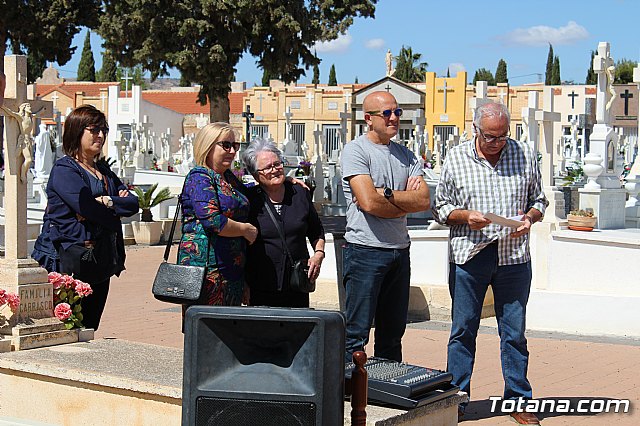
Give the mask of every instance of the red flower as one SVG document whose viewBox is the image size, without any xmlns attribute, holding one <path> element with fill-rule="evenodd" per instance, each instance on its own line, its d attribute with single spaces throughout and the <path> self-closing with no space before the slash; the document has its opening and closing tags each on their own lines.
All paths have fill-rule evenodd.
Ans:
<svg viewBox="0 0 640 426">
<path fill-rule="evenodd" d="M 71 317 L 72 313 L 71 306 L 67 303 L 60 303 L 55 307 L 54 312 L 55 316 L 61 321 L 65 321 Z"/>
</svg>

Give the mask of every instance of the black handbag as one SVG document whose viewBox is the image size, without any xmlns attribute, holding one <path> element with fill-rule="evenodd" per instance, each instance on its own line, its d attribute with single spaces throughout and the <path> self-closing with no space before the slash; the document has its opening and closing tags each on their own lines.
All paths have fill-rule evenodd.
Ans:
<svg viewBox="0 0 640 426">
<path fill-rule="evenodd" d="M 286 239 L 285 239 L 283 231 L 272 210 L 274 208 L 263 191 L 263 194 L 267 208 L 266 209 L 270 217 L 274 224 L 283 243 L 283 248 L 289 261 L 289 288 L 293 291 L 307 293 L 312 293 L 317 285 L 308 278 L 309 267 L 306 259 L 302 259 L 294 261 L 287 247 Z"/>
<path fill-rule="evenodd" d="M 202 290 L 206 277 L 206 273 L 208 265 L 208 252 L 209 248 L 207 243 L 207 266 L 182 265 L 169 263 L 168 259 L 175 229 L 181 205 L 181 201 L 182 195 L 179 196 L 176 211 L 172 224 L 164 254 L 164 258 L 157 271 L 152 288 L 152 292 L 155 298 L 162 301 L 170 303 L 191 305 L 200 303 L 203 297 Z"/>
</svg>

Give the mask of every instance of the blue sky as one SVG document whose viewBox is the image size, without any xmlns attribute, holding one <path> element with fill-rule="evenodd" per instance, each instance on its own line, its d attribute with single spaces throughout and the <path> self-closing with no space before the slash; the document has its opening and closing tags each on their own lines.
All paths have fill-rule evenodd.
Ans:
<svg viewBox="0 0 640 426">
<path fill-rule="evenodd" d="M 624 58 L 638 61 L 640 57 L 640 39 L 637 35 L 640 13 L 640 0 L 538 0 L 534 1 L 506 0 L 465 1 L 401 0 L 379 0 L 374 19 L 357 18 L 346 34 L 333 42 L 317 45 L 317 52 L 322 61 L 320 68 L 320 83 L 326 83 L 331 65 L 335 64 L 338 83 L 352 83 L 357 75 L 359 83 L 372 82 L 385 76 L 385 55 L 388 48 L 396 56 L 402 46 L 409 46 L 429 64 L 427 70 L 445 76 L 449 67 L 453 76 L 459 68 L 468 71 L 470 82 L 477 68 L 487 68 L 493 73 L 501 57 L 507 62 L 510 83 L 516 85 L 538 81 L 538 72 L 544 75 L 549 41 L 553 46 L 555 55 L 560 57 L 561 79 L 583 84 L 588 69 L 591 50 L 596 50 L 599 41 L 610 41 L 613 60 Z M 247 81 L 248 86 L 261 81 L 262 71 L 256 68 L 254 58 L 247 54 L 238 64 L 237 81 Z M 74 38 L 74 43 L 78 47 L 72 61 L 59 68 L 63 77 L 75 77 L 85 35 L 85 30 Z M 101 39 L 93 33 L 92 44 L 97 70 L 101 65 Z M 313 74 L 310 69 L 299 83 L 309 83 Z"/>
</svg>

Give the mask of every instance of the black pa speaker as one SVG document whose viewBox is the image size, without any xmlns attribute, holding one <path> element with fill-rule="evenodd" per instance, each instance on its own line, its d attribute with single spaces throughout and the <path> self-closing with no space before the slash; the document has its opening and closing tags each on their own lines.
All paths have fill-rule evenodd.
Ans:
<svg viewBox="0 0 640 426">
<path fill-rule="evenodd" d="M 336 425 L 344 423 L 344 379 L 345 321 L 340 312 L 298 309 L 208 306 L 193 306 L 186 311 L 185 325 L 182 416 L 182 425 L 197 426 L 221 425 L 230 426 Z"/>
</svg>

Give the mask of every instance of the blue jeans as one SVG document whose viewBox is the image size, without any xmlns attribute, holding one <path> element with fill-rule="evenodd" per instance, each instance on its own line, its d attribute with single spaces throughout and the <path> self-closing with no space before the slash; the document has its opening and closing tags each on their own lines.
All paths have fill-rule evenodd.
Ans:
<svg viewBox="0 0 640 426">
<path fill-rule="evenodd" d="M 401 249 L 392 249 L 378 248 L 348 243 L 343 251 L 344 281 L 346 296 L 346 348 L 345 361 L 351 361 L 353 352 L 363 350 L 368 341 L 371 324 L 375 318 L 375 337 L 374 356 L 400 361 L 402 357 L 401 339 L 405 331 L 409 297 L 410 269 L 409 248 Z"/>
<path fill-rule="evenodd" d="M 499 336 L 505 399 L 531 398 L 532 392 L 527 376 L 529 354 L 525 334 L 526 307 L 530 291 L 531 277 L 531 263 L 503 266 L 498 266 L 497 244 L 493 243 L 484 249 L 463 265 L 450 264 L 449 288 L 452 299 L 452 327 L 448 347 L 448 371 L 453 374 L 453 383 L 469 394 L 476 349 L 476 340 L 484 297 L 489 284 L 492 285 Z"/>
</svg>

